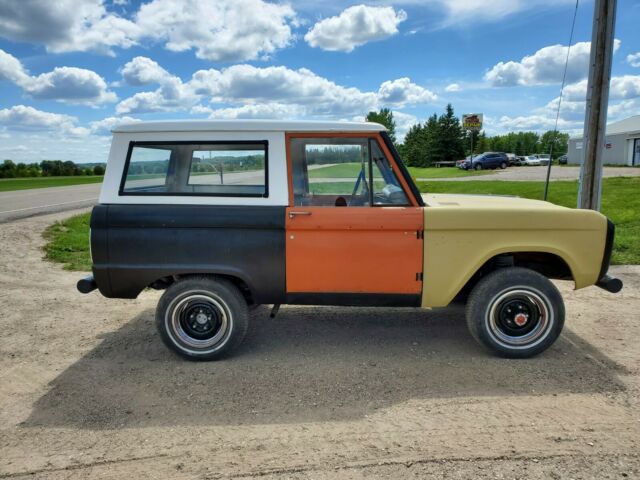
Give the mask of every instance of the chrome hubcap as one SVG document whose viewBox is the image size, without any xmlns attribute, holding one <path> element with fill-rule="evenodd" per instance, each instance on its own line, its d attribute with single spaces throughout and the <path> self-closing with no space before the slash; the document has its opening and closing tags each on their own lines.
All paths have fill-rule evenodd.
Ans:
<svg viewBox="0 0 640 480">
<path fill-rule="evenodd" d="M 182 348 L 188 350 L 192 349 L 201 352 L 205 350 L 215 350 L 228 339 L 231 315 L 225 303 L 215 296 L 205 292 L 189 293 L 175 299 L 168 309 L 165 320 L 175 342 Z"/>
<path fill-rule="evenodd" d="M 486 321 L 488 322 L 489 331 L 496 341 L 504 346 L 511 348 L 528 348 L 542 341 L 547 335 L 553 320 L 552 312 L 545 297 L 535 290 L 518 288 L 502 292 L 493 299 L 488 310 Z"/>
</svg>

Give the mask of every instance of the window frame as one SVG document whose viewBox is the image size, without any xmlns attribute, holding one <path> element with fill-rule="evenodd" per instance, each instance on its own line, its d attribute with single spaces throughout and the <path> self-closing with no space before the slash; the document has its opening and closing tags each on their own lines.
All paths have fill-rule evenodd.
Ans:
<svg viewBox="0 0 640 480">
<path fill-rule="evenodd" d="M 224 140 L 206 141 L 202 140 L 156 141 L 135 141 L 131 140 L 128 145 L 127 154 L 118 191 L 118 196 L 147 196 L 158 197 L 162 196 L 179 197 L 226 197 L 249 198 L 269 198 L 269 140 Z M 265 153 L 264 164 L 264 192 L 255 194 L 241 193 L 212 193 L 190 192 L 149 192 L 137 191 L 139 192 L 125 191 L 124 189 L 134 147 L 163 146 L 175 146 L 214 145 L 259 145 L 263 147 Z M 189 174 L 193 160 L 193 150 L 186 173 Z"/>
<path fill-rule="evenodd" d="M 295 205 L 293 178 L 293 163 L 291 151 L 291 140 L 298 138 L 364 138 L 368 140 L 369 156 L 369 172 L 368 179 L 372 187 L 373 175 L 372 168 L 371 147 L 370 142 L 375 141 L 385 157 L 398 181 L 408 201 L 407 205 L 400 205 L 384 204 L 373 205 L 373 189 L 371 186 L 369 198 L 370 202 L 369 207 L 395 207 L 403 208 L 425 206 L 415 197 L 414 184 L 410 184 L 406 177 L 408 174 L 402 163 L 402 168 L 398 165 L 395 154 L 390 150 L 384 137 L 380 132 L 285 132 L 285 147 L 287 167 L 287 179 L 289 190 L 289 207 L 302 208 L 311 208 L 311 206 L 307 207 L 299 207 Z"/>
</svg>

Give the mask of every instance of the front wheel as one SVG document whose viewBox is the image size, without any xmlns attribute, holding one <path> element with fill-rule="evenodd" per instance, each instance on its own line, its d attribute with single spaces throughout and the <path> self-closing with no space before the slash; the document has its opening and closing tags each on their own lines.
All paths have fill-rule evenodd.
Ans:
<svg viewBox="0 0 640 480">
<path fill-rule="evenodd" d="M 499 355 L 511 358 L 526 358 L 539 354 L 553 344 L 561 332 L 564 324 L 565 310 L 560 292 L 547 278 L 532 270 L 516 267 L 497 269 L 480 280 L 471 293 L 466 307 L 466 318 L 469 331 L 477 341 Z"/>
<path fill-rule="evenodd" d="M 164 343 L 177 353 L 191 360 L 213 360 L 226 355 L 238 347 L 247 332 L 249 315 L 246 301 L 238 289 L 229 280 L 204 277 L 192 277 L 174 283 L 166 290 L 160 299 L 156 311 L 156 322 L 159 333 Z"/>
<path fill-rule="evenodd" d="M 501 170 L 502 169 L 506 169 L 507 168 L 507 164 L 504 162 L 503 161 L 500 165 Z"/>
<path fill-rule="evenodd" d="M 478 165 L 477 163 L 474 167 L 474 169 L 478 171 L 481 170 L 482 170 L 482 165 L 478 163 Z"/>
</svg>

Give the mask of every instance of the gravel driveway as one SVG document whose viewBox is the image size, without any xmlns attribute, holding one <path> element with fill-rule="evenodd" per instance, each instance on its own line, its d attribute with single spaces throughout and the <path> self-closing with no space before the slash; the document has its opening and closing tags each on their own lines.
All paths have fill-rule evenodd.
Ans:
<svg viewBox="0 0 640 480">
<path fill-rule="evenodd" d="M 488 355 L 467 334 L 461 306 L 435 310 L 308 307 L 283 307 L 277 319 L 269 319 L 266 307 L 255 311 L 247 339 L 237 356 L 220 362 L 197 363 L 180 360 L 162 345 L 152 323 L 158 292 L 146 291 L 136 301 L 106 300 L 97 294 L 79 295 L 73 286 L 80 275 L 41 261 L 42 231 L 47 225 L 77 211 L 25 219 L 0 225 L 0 409 L 0 478 L 58 479 L 105 478 L 111 479 L 298 478 L 492 478 L 637 478 L 640 474 L 640 322 L 640 267 L 619 267 L 614 270 L 625 282 L 625 289 L 617 296 L 592 287 L 572 293 L 569 283 L 559 283 L 567 302 L 567 326 L 554 348 L 531 360 L 505 360 Z"/>
<path fill-rule="evenodd" d="M 421 181 L 492 181 L 496 180 L 507 181 L 545 181 L 547 169 L 545 166 L 525 166 L 521 167 L 510 167 L 504 170 L 497 169 L 491 171 L 491 174 L 475 176 L 448 178 L 429 179 L 428 177 L 417 179 Z M 579 177 L 580 167 L 569 166 L 565 167 L 556 166 L 552 166 L 551 173 L 551 180 L 577 180 Z M 640 168 L 632 167 L 603 167 L 603 173 L 604 177 L 636 176 L 640 176 Z"/>
</svg>

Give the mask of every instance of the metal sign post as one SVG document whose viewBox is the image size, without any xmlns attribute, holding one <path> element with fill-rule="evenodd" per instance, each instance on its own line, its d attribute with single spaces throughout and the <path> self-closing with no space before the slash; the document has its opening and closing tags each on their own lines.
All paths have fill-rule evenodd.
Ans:
<svg viewBox="0 0 640 480">
<path fill-rule="evenodd" d="M 605 135 L 614 35 L 616 4 L 616 0 L 595 0 L 587 94 L 583 144 L 578 199 L 578 208 L 599 210 L 601 203 L 602 164 L 602 157 L 605 144 Z"/>
</svg>

